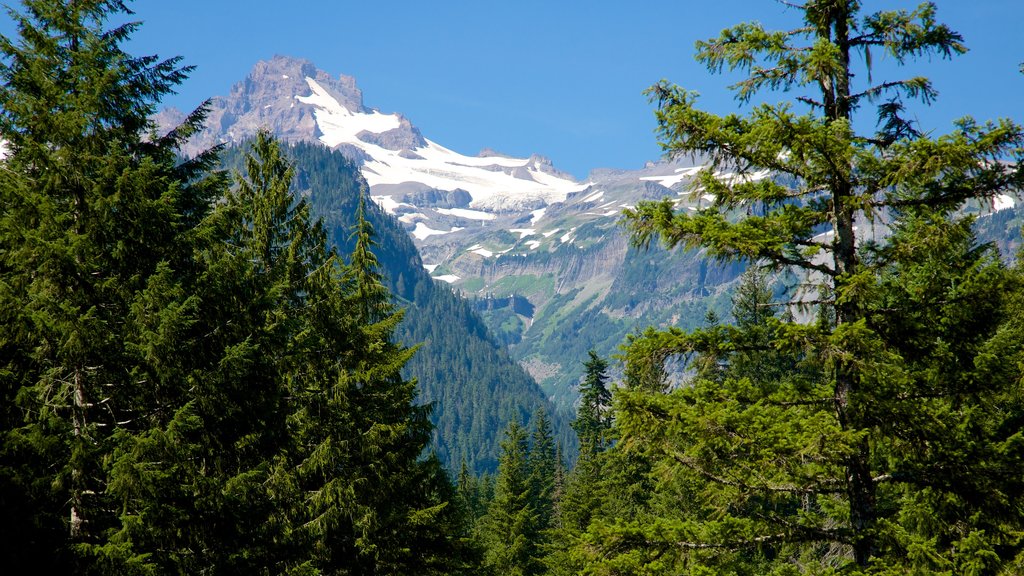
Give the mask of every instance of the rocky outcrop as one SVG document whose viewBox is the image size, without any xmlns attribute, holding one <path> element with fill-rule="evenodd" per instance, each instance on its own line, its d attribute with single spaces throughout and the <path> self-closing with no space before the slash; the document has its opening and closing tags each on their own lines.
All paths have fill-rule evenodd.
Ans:
<svg viewBox="0 0 1024 576">
<path fill-rule="evenodd" d="M 392 130 L 380 133 L 364 131 L 357 134 L 357 138 L 365 142 L 377 145 L 388 150 L 401 151 L 404 157 L 409 158 L 408 153 L 416 154 L 411 151 L 427 144 L 418 128 L 414 127 L 408 119 L 398 114 L 400 126 Z"/>
<path fill-rule="evenodd" d="M 468 192 L 460 189 L 452 191 L 445 191 L 430 188 L 408 192 L 398 197 L 398 201 L 420 207 L 443 208 L 464 208 L 468 207 L 472 199 Z"/>
<path fill-rule="evenodd" d="M 366 112 L 362 99 L 362 94 L 353 77 L 342 75 L 336 78 L 318 69 L 311 61 L 283 56 L 276 56 L 269 60 L 258 62 L 245 79 L 234 85 L 227 96 L 212 98 L 205 129 L 190 140 L 183 150 L 186 155 L 192 155 L 221 143 L 237 143 L 252 136 L 261 128 L 269 130 L 284 142 L 317 141 L 321 134 L 317 126 L 314 106 L 300 101 L 296 96 L 308 96 L 312 91 L 306 79 L 311 78 L 340 103 L 353 112 Z M 177 125 L 185 116 L 179 111 L 171 109 L 162 112 L 154 118 L 164 132 Z M 411 136 L 404 134 L 391 136 L 392 140 L 418 141 L 423 139 L 406 120 Z M 353 147 L 346 155 L 357 161 L 363 154 Z"/>
</svg>

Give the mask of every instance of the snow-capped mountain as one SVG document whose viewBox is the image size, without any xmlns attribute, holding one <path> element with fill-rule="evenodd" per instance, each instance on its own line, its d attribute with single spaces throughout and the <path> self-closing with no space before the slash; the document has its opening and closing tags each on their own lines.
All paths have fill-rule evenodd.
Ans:
<svg viewBox="0 0 1024 576">
<path fill-rule="evenodd" d="M 697 256 L 660 254 L 657 259 L 631 260 L 627 239 L 619 223 L 622 211 L 640 201 L 674 197 L 681 207 L 696 205 L 684 188 L 700 168 L 693 163 L 654 163 L 635 171 L 599 170 L 582 183 L 557 170 L 543 157 L 513 158 L 487 150 L 474 157 L 462 154 L 428 139 L 402 114 L 386 113 L 367 107 L 353 77 L 332 77 L 305 60 L 277 57 L 257 64 L 245 80 L 235 85 L 228 96 L 213 99 L 206 129 L 184 151 L 191 154 L 222 142 L 237 143 L 266 127 L 284 141 L 315 141 L 342 153 L 359 165 L 374 200 L 404 226 L 413 238 L 429 273 L 437 280 L 447 282 L 467 296 L 482 299 L 482 312 L 499 338 L 559 403 L 571 405 L 580 359 L 565 350 L 563 330 L 573 331 L 573 341 L 606 355 L 614 351 L 626 333 L 638 326 L 703 317 L 705 303 L 696 314 L 687 308 L 735 277 L 736 270 L 711 268 L 697 262 Z M 165 126 L 181 119 L 181 114 L 170 110 L 157 119 Z M 491 299 L 513 297 L 520 305 L 504 307 Z"/>
<path fill-rule="evenodd" d="M 401 113 L 386 114 L 364 106 L 362 95 L 353 78 L 343 75 L 337 78 L 319 70 L 309 61 L 279 56 L 257 64 L 246 79 L 233 87 L 229 96 L 213 100 L 207 129 L 185 150 L 192 153 L 221 142 L 239 142 L 264 126 L 286 141 L 314 140 L 341 151 L 360 164 L 373 196 L 385 207 L 407 202 L 403 199 L 410 194 L 419 197 L 451 196 L 458 200 L 455 207 L 482 210 L 492 213 L 538 207 L 561 200 L 587 186 L 555 170 L 549 161 L 539 156 L 521 159 L 486 151 L 477 156 L 464 155 L 427 139 Z M 181 117 L 180 113 L 165 112 L 159 120 L 168 125 Z"/>
<path fill-rule="evenodd" d="M 560 405 L 571 408 L 586 351 L 592 349 L 605 356 L 615 353 L 627 334 L 649 325 L 672 325 L 689 328 L 702 324 L 709 308 L 727 316 L 729 305 L 728 289 L 743 267 L 710 263 L 697 252 L 665 251 L 654 246 L 648 253 L 631 248 L 620 222 L 622 211 L 643 200 L 673 199 L 679 210 L 696 210 L 712 198 L 692 193 L 690 184 L 702 167 L 700 161 L 652 162 L 638 170 L 594 170 L 583 183 L 557 171 L 544 157 L 512 158 L 487 150 L 474 157 L 461 154 L 428 139 L 404 116 L 367 108 L 353 77 L 334 77 L 305 60 L 279 57 L 257 64 L 245 80 L 235 85 L 228 96 L 213 100 L 207 128 L 184 151 L 191 154 L 221 142 L 236 143 L 267 127 L 281 140 L 320 142 L 358 163 L 374 200 L 409 232 L 430 275 L 474 299 L 494 335 Z M 998 197 L 990 208 L 992 236 L 1011 248 L 1020 236 L 997 237 L 1009 217 L 1017 218 L 1014 197 Z M 743 175 L 719 173 L 718 178 L 762 179 L 772 177 L 767 171 Z M 171 110 L 157 120 L 167 125 L 182 117 Z"/>
</svg>

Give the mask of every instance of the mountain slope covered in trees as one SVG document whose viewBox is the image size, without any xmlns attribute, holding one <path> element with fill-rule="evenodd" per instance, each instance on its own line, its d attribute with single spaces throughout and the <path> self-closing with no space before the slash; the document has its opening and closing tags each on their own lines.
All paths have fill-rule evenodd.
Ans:
<svg viewBox="0 0 1024 576">
<path fill-rule="evenodd" d="M 406 365 L 405 374 L 419 382 L 419 402 L 430 403 L 434 427 L 432 449 L 453 470 L 464 460 L 477 473 L 495 470 L 501 433 L 508 421 L 525 422 L 542 406 L 552 416 L 556 436 L 568 451 L 574 448 L 574 439 L 563 417 L 552 406 L 530 376 L 495 342 L 469 302 L 452 292 L 446 284 L 435 282 L 424 268 L 413 241 L 397 221 L 374 204 L 368 204 L 365 211 L 377 234 L 376 254 L 383 270 L 383 277 L 398 304 L 406 308 L 404 319 L 395 332 L 398 339 L 408 345 L 418 345 L 417 352 Z M 354 246 L 353 232 L 360 191 L 367 189 L 357 167 L 341 153 L 314 143 L 298 142 L 285 149 L 295 168 L 295 189 L 309 204 L 313 215 L 323 220 L 329 242 L 343 254 L 349 254 Z M 237 166 L 242 149 L 229 148 L 223 153 L 225 166 Z"/>
</svg>

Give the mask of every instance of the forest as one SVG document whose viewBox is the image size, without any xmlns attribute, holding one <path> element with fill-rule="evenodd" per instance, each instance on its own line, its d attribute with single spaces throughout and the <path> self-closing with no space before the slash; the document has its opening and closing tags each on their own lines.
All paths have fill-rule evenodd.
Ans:
<svg viewBox="0 0 1024 576">
<path fill-rule="evenodd" d="M 648 90 L 664 152 L 708 158 L 691 192 L 712 199 L 697 210 L 679 210 L 671 197 L 626 209 L 621 220 L 636 249 L 700 250 L 706 259 L 745 265 L 727 316 L 710 311 L 699 330 L 657 325 L 631 335 L 614 358 L 583 352 L 579 398 L 568 436 L 537 397 L 490 412 L 474 410 L 488 390 L 446 391 L 447 375 L 460 371 L 479 378 L 478 358 L 497 354 L 470 304 L 403 275 L 399 244 L 356 170 L 338 167 L 330 150 L 279 142 L 266 130 L 240 148 L 216 147 L 189 159 L 179 149 L 205 122 L 205 105 L 164 135 L 152 121 L 159 105 L 193 70 L 179 59 L 132 55 L 124 48 L 139 26 L 123 0 L 28 0 L 9 12 L 18 34 L 0 37 L 0 555 L 4 574 L 699 575 L 1024 574 L 1024 263 L 977 235 L 997 220 L 978 208 L 1024 191 L 1024 129 L 1010 120 L 959 120 L 948 135 L 924 133 L 911 112 L 938 97 L 925 76 L 877 81 L 871 53 L 909 68 L 966 51 L 962 36 L 939 20 L 936 5 L 865 14 L 858 0 L 810 0 L 791 4 L 794 28 L 778 32 L 744 22 L 696 44 L 696 57 L 710 72 L 734 74 L 738 112 L 723 117 L 701 110 L 696 93 L 663 80 Z M 438 333 L 402 320 L 413 305 L 472 327 L 464 354 L 427 365 L 415 359 Z M 472 413 L 485 417 L 454 443 L 448 431 Z M 522 373 L 508 370 L 509 388 L 520 391 Z M 778 275 L 800 279 L 780 292 Z M 772 179 L 744 177 L 766 169 Z"/>
</svg>

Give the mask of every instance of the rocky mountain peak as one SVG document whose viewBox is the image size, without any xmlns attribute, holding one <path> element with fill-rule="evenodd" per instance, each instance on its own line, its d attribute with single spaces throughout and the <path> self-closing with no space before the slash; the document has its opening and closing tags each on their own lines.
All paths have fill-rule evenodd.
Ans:
<svg viewBox="0 0 1024 576">
<path fill-rule="evenodd" d="M 236 143 L 254 135 L 259 128 L 266 128 L 284 141 L 318 141 L 322 135 L 316 116 L 318 106 L 302 100 L 315 94 L 317 89 L 351 114 L 365 114 L 371 112 L 364 107 L 362 93 L 353 77 L 344 75 L 334 77 L 318 68 L 309 60 L 278 55 L 268 60 L 257 62 L 245 79 L 235 84 L 228 95 L 212 98 L 206 128 L 189 142 L 183 152 L 192 155 L 220 143 Z M 183 113 L 171 108 L 162 112 L 155 118 L 160 128 L 169 129 L 183 118 Z M 408 124 L 408 132 L 415 130 Z M 415 141 L 415 136 L 404 140 Z"/>
<path fill-rule="evenodd" d="M 234 85 L 227 100 L 250 109 L 273 103 L 281 97 L 288 99 L 290 104 L 296 95 L 305 95 L 310 93 L 310 88 L 306 79 L 310 78 L 314 80 L 337 101 L 353 112 L 364 112 L 362 92 L 356 85 L 356 79 L 350 76 L 342 75 L 336 78 L 319 69 L 309 60 L 279 55 L 268 60 L 257 62 L 245 80 Z"/>
<path fill-rule="evenodd" d="M 284 142 L 315 141 L 341 152 L 361 166 L 363 174 L 379 202 L 398 202 L 392 195 L 419 190 L 436 190 L 440 199 L 432 203 L 458 209 L 470 204 L 475 209 L 506 212 L 537 209 L 585 188 L 573 178 L 556 170 L 549 159 L 539 156 L 516 158 L 499 154 L 469 157 L 427 140 L 407 118 L 397 113 L 382 113 L 363 104 L 363 95 L 354 78 L 343 75 L 335 77 L 319 69 L 310 61 L 286 56 L 276 56 L 256 64 L 244 80 L 235 84 L 228 95 L 212 99 L 206 127 L 184 147 L 183 153 L 192 155 L 221 143 L 235 144 L 252 136 L 260 129 L 267 129 Z M 182 119 L 181 113 L 169 109 L 157 117 L 157 123 L 167 130 Z M 449 194 L 459 192 L 458 198 L 449 199 Z"/>
</svg>

